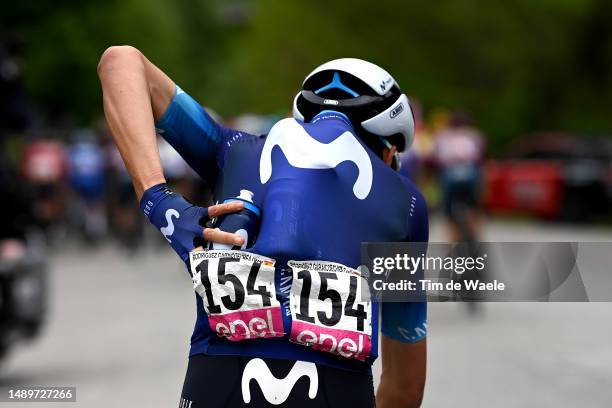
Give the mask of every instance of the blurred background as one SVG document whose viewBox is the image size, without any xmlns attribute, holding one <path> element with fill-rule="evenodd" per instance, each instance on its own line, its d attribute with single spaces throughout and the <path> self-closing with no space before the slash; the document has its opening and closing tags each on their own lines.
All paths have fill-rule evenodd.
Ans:
<svg viewBox="0 0 612 408">
<path fill-rule="evenodd" d="M 411 99 L 418 130 L 413 148 L 402 155 L 402 173 L 417 182 L 431 207 L 432 241 L 612 241 L 612 3 L 604 0 L 514 0 L 501 3 L 471 0 L 443 0 L 436 2 L 355 0 L 351 2 L 244 0 L 121 0 L 8 2 L 0 8 L 0 194 L 2 205 L 0 228 L 0 385 L 77 385 L 77 406 L 176 406 L 187 362 L 188 341 L 195 314 L 190 279 L 166 243 L 139 213 L 130 180 L 104 122 L 96 65 L 102 52 L 111 45 L 133 44 L 227 126 L 262 135 L 279 119 L 289 114 L 292 100 L 306 74 L 326 60 L 349 56 L 367 59 L 388 69 Z M 469 407 L 577 406 L 607 407 L 612 399 L 612 304 L 517 304 L 458 305 L 430 305 L 429 370 L 424 407 L 454 404 Z M 168 180 L 190 200 L 205 206 L 211 195 L 171 147 L 159 139 L 160 152 Z"/>
</svg>

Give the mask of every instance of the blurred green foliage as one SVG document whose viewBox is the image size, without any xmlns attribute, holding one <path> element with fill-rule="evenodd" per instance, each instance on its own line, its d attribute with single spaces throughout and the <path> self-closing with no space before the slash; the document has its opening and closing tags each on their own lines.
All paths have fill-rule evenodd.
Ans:
<svg viewBox="0 0 612 408">
<path fill-rule="evenodd" d="M 480 0 L 441 0 L 433 2 L 379 0 L 373 1 L 273 0 L 248 1 L 162 0 L 57 0 L 53 2 L 12 2 L 0 10 L 3 32 L 19 32 L 27 44 L 23 67 L 29 94 L 54 122 L 66 118 L 86 123 L 101 114 L 100 92 L 95 70 L 99 56 L 109 44 L 133 44 L 200 101 L 226 115 L 248 112 L 287 112 L 305 74 L 327 59 L 345 56 L 365 58 L 383 66 L 395 76 L 405 92 L 418 98 L 426 110 L 436 107 L 470 110 L 496 146 L 528 131 L 557 129 L 586 133 L 610 134 L 612 127 L 612 2 L 605 0 L 511 0 L 503 2 Z"/>
</svg>

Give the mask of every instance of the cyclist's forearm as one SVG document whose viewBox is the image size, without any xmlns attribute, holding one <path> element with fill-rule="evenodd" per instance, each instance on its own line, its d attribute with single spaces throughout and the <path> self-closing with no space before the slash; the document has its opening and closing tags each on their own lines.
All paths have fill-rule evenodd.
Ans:
<svg viewBox="0 0 612 408">
<path fill-rule="evenodd" d="M 383 335 L 381 339 L 382 363 L 382 372 L 380 384 L 376 396 L 377 406 L 382 408 L 391 407 L 419 407 L 422 401 L 426 376 L 426 339 L 411 343 L 403 343 Z"/>
<path fill-rule="evenodd" d="M 104 111 L 115 141 L 128 170 L 132 178 L 135 190 L 139 199 L 147 188 L 165 181 L 157 147 L 154 125 L 154 106 L 151 93 L 156 87 L 151 86 L 147 73 L 146 60 L 138 50 L 130 47 L 112 47 L 103 54 L 98 69 L 103 91 Z"/>
</svg>

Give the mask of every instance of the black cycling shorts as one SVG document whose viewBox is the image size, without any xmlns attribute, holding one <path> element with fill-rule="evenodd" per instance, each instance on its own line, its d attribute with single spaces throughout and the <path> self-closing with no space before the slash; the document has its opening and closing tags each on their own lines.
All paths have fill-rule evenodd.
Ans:
<svg viewBox="0 0 612 408">
<path fill-rule="evenodd" d="M 445 215 L 449 218 L 454 219 L 457 215 L 454 210 L 454 206 L 458 204 L 464 205 L 471 209 L 478 208 L 480 200 L 481 178 L 480 169 L 476 166 L 456 166 L 445 170 L 440 174 L 440 185 L 442 192 L 442 204 Z"/>
<path fill-rule="evenodd" d="M 257 407 L 333 407 L 370 408 L 375 406 L 373 383 L 372 376 L 366 373 L 358 373 L 302 361 L 296 361 L 238 356 L 213 356 L 200 354 L 190 357 L 181 397 L 178 408 Z"/>
</svg>

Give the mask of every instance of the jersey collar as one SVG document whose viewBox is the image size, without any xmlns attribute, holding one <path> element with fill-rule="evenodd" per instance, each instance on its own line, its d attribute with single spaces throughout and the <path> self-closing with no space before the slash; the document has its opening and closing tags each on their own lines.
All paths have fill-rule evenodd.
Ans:
<svg viewBox="0 0 612 408">
<path fill-rule="evenodd" d="M 331 110 L 324 110 L 314 116 L 310 123 L 314 124 L 321 120 L 325 120 L 332 119 L 339 120 L 343 122 L 352 128 L 352 123 L 346 115 L 340 112 Z"/>
</svg>

